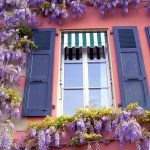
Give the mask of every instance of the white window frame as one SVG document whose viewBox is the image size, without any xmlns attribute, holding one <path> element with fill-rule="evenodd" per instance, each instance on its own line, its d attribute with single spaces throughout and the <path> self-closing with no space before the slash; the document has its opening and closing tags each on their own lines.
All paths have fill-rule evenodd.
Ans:
<svg viewBox="0 0 150 150">
<path fill-rule="evenodd" d="M 63 115 L 63 107 L 64 87 L 64 50 L 63 50 L 64 48 L 62 44 L 62 36 L 60 42 L 61 40 L 60 46 L 61 44 L 60 55 L 60 74 L 59 79 L 60 77 L 59 84 L 59 101 L 57 109 L 58 109 L 57 113 L 58 115 L 56 116 L 60 116 Z M 110 107 L 113 106 L 113 96 L 114 94 L 113 89 L 112 78 L 111 61 L 109 55 L 110 57 L 110 54 L 108 46 L 109 41 L 108 37 L 108 33 L 105 29 L 105 31 L 107 35 L 107 43 L 105 43 L 104 49 L 106 62 L 107 80 L 108 84 L 108 88 L 109 88 L 108 92 L 108 96 L 110 100 L 109 103 Z M 86 73 L 87 75 L 88 73 L 88 65 L 89 61 L 86 59 L 88 58 L 86 54 L 84 54 L 86 50 L 85 47 L 82 53 L 82 59 L 80 62 L 78 59 L 77 63 L 81 63 L 83 64 L 83 77 L 84 77 L 83 84 L 83 94 L 84 108 L 85 110 L 86 106 L 89 106 L 89 92 L 88 79 L 88 75 L 84 76 Z M 67 31 L 63 31 L 62 30 L 61 35 L 64 33 L 72 32 L 74 30 L 68 30 Z M 87 32 L 92 31 L 94 30 L 84 30 L 85 33 L 89 33 Z M 96 32 L 103 31 L 101 30 L 96 30 Z M 84 31 L 82 30 L 77 30 L 80 31 Z M 93 59 L 91 62 L 92 63 Z M 96 61 L 99 62 L 101 61 Z M 74 32 L 76 32 L 75 30 Z M 85 78 L 86 76 L 86 80 Z"/>
</svg>

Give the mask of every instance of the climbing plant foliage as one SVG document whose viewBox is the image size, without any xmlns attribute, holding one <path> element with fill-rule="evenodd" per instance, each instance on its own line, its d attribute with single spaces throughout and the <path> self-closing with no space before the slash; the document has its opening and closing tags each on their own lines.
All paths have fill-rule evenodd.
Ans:
<svg viewBox="0 0 150 150">
<path fill-rule="evenodd" d="M 148 132 L 148 126 L 143 127 L 147 123 L 149 123 L 150 115 L 149 117 L 150 112 L 145 110 L 136 103 L 128 105 L 126 109 L 121 109 L 116 110 L 113 108 L 105 109 L 107 108 L 100 108 L 98 109 L 94 107 L 90 107 L 86 109 L 78 109 L 74 116 L 70 117 L 71 116 L 63 116 L 56 118 L 46 117 L 44 120 L 35 122 L 30 122 L 28 129 L 27 128 L 28 137 L 26 141 L 26 149 L 30 149 L 33 148 L 41 150 L 46 150 L 51 147 L 55 147 L 56 148 L 60 146 L 77 145 L 88 143 L 95 141 L 95 143 L 100 142 L 108 143 L 109 139 L 103 139 L 103 135 L 107 133 L 112 133 L 114 138 L 113 140 L 116 140 L 120 142 L 120 146 L 124 146 L 128 142 L 135 143 L 138 150 L 149 150 L 149 142 L 150 132 Z M 65 136 L 69 133 L 69 140 L 66 141 L 69 142 L 65 145 L 61 142 L 65 140 Z"/>
<path fill-rule="evenodd" d="M 31 30 L 38 25 L 37 15 L 45 15 L 50 23 L 53 21 L 61 25 L 70 15 L 74 18 L 80 18 L 86 13 L 87 5 L 93 7 L 95 11 L 99 11 L 102 16 L 107 16 L 107 14 L 112 12 L 114 14 L 117 7 L 122 9 L 121 13 L 126 14 L 128 13 L 130 7 L 138 8 L 142 2 L 138 0 L 65 0 L 0 0 L 0 150 L 7 150 L 20 149 L 16 145 L 14 139 L 14 126 L 10 119 L 20 119 L 20 107 L 22 99 L 18 95 L 17 91 L 13 89 L 14 85 L 18 85 L 22 70 L 26 63 L 26 56 L 32 49 L 36 49 L 36 46 L 31 39 L 32 34 Z M 138 150 L 148 150 L 149 133 L 147 128 L 142 128 L 142 123 L 150 122 L 150 112 L 144 110 L 136 104 L 131 104 L 125 110 L 118 109 L 116 112 L 113 108 L 108 109 L 104 108 L 97 109 L 93 107 L 84 110 L 80 108 L 73 117 L 63 116 L 56 118 L 47 117 L 42 121 L 30 123 L 28 132 L 27 133 L 28 137 L 26 140 L 25 149 L 27 150 L 33 148 L 41 150 L 45 150 L 52 146 L 56 146 L 57 147 L 61 145 L 60 139 L 66 137 L 66 128 L 72 132 L 69 142 L 70 145 L 86 143 L 92 140 L 100 141 L 102 139 L 105 132 L 111 133 L 110 132 L 114 131 L 114 139 L 119 140 L 121 145 L 123 145 L 128 141 L 135 142 Z M 150 6 L 146 5 L 148 10 L 150 10 Z M 89 149 L 90 145 L 88 145 Z"/>
</svg>

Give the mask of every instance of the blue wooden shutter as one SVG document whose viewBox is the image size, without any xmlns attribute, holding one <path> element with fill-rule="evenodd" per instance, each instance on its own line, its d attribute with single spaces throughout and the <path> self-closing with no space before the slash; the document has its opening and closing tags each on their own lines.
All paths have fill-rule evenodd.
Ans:
<svg viewBox="0 0 150 150">
<path fill-rule="evenodd" d="M 52 92 L 53 72 L 53 64 L 55 37 L 55 29 L 34 29 L 33 32 L 33 40 L 38 47 L 36 50 L 32 50 L 32 51 L 29 55 L 27 70 L 27 74 L 26 81 L 24 96 L 23 105 L 23 116 L 44 116 L 49 115 L 51 114 L 52 104 Z"/>
<path fill-rule="evenodd" d="M 121 92 L 122 106 L 125 107 L 130 103 L 134 102 L 138 102 L 140 106 L 141 106 L 148 109 L 150 105 L 150 101 L 148 97 L 148 88 L 145 70 L 143 60 L 140 44 L 138 33 L 136 27 L 114 27 L 113 30 L 114 34 L 114 38 L 116 50 L 118 69 L 119 73 L 120 87 Z"/>
</svg>

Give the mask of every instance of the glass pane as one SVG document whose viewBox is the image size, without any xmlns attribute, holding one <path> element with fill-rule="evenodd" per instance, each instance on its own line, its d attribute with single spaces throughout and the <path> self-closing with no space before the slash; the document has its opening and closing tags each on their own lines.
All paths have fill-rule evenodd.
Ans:
<svg viewBox="0 0 150 150">
<path fill-rule="evenodd" d="M 89 63 L 88 67 L 89 77 L 89 87 L 107 87 L 107 76 L 106 67 L 106 63 Z"/>
<path fill-rule="evenodd" d="M 100 89 L 102 90 L 98 89 L 90 89 L 89 92 L 89 105 L 92 106 L 96 106 L 98 108 L 102 106 L 107 107 L 111 106 L 110 105 L 110 102 L 108 94 L 108 89 Z"/>
<path fill-rule="evenodd" d="M 82 109 L 84 105 L 83 100 L 83 90 L 64 90 L 64 96 L 63 111 L 64 113 L 62 114 L 67 115 L 73 115 L 75 113 L 76 109 L 81 108 L 82 106 Z"/>
<path fill-rule="evenodd" d="M 92 106 L 96 106 L 98 109 L 101 105 L 101 101 L 100 96 L 101 96 L 100 93 L 100 89 L 95 89 L 97 90 L 89 90 L 89 105 Z"/>
<path fill-rule="evenodd" d="M 101 87 L 107 87 L 108 86 L 107 79 L 108 78 L 107 73 L 106 63 L 100 63 L 100 83 Z"/>
<path fill-rule="evenodd" d="M 82 68 L 82 64 L 65 64 L 64 69 L 64 86 L 67 87 L 82 87 L 83 83 L 83 77 Z"/>
<path fill-rule="evenodd" d="M 110 107 L 110 102 L 111 100 L 109 98 L 109 93 L 108 89 L 101 89 L 101 106 L 109 108 L 107 107 Z"/>
</svg>

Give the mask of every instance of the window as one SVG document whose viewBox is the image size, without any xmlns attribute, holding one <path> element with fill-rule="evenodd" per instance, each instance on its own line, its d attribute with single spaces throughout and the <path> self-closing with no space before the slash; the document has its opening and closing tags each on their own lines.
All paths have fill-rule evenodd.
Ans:
<svg viewBox="0 0 150 150">
<path fill-rule="evenodd" d="M 87 106 L 91 106 L 102 107 L 100 106 L 110 107 L 112 103 L 110 76 L 109 64 L 108 53 L 107 46 L 106 48 L 107 43 L 106 32 L 71 32 L 65 33 L 65 31 L 62 35 L 62 41 L 61 76 L 61 92 L 62 106 L 63 114 L 66 115 L 66 114 L 73 115 L 76 109 L 81 107 L 84 108 Z"/>
</svg>

